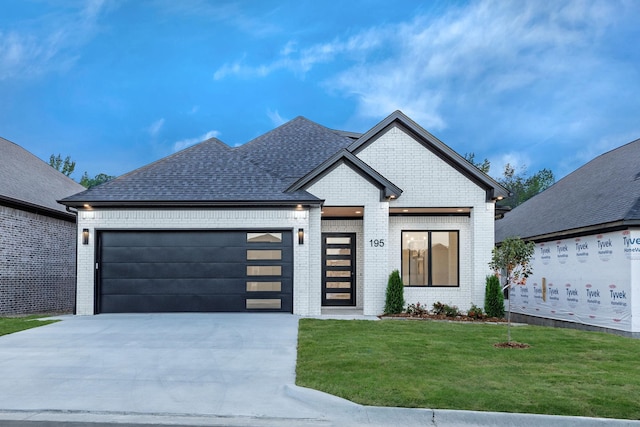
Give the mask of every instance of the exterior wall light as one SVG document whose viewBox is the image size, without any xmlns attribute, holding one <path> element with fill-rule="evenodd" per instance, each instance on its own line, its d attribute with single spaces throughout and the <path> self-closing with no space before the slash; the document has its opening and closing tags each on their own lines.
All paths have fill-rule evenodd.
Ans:
<svg viewBox="0 0 640 427">
<path fill-rule="evenodd" d="M 82 244 L 84 245 L 88 245 L 89 241 L 89 230 L 88 228 L 84 228 L 82 231 Z"/>
<path fill-rule="evenodd" d="M 300 245 L 304 244 L 304 232 L 303 228 L 299 228 L 298 231 L 298 244 Z"/>
</svg>

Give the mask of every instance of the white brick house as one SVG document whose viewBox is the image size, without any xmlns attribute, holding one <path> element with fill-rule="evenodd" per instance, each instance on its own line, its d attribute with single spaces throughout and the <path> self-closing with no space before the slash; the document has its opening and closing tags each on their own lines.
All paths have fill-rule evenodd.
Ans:
<svg viewBox="0 0 640 427">
<path fill-rule="evenodd" d="M 94 188 L 61 201 L 78 210 L 78 278 L 77 313 L 183 311 L 283 311 L 303 315 L 319 315 L 326 307 L 352 307 L 372 316 L 383 311 L 388 276 L 395 268 L 402 272 L 407 303 L 445 302 L 465 309 L 483 302 L 485 278 L 493 245 L 495 201 L 507 195 L 507 191 L 398 110 L 363 135 L 332 130 L 299 117 L 238 148 L 231 148 L 215 139 L 209 140 Z"/>
</svg>

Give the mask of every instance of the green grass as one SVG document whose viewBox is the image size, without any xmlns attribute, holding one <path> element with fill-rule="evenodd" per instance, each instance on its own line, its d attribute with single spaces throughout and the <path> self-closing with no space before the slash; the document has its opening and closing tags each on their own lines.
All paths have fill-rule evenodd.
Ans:
<svg viewBox="0 0 640 427">
<path fill-rule="evenodd" d="M 49 320 L 37 320 L 46 316 L 38 315 L 30 315 L 32 316 L 16 317 L 0 317 L 0 336 L 13 333 L 32 328 L 54 323 L 58 321 L 53 319 Z"/>
<path fill-rule="evenodd" d="M 512 340 L 532 345 L 527 349 L 495 348 L 492 344 L 506 341 L 506 325 L 468 324 L 422 321 L 352 321 L 300 319 L 296 384 L 330 393 L 361 404 L 369 405 L 530 413 L 632 419 L 640 419 L 640 340 L 600 333 L 529 326 L 512 327 Z"/>
</svg>

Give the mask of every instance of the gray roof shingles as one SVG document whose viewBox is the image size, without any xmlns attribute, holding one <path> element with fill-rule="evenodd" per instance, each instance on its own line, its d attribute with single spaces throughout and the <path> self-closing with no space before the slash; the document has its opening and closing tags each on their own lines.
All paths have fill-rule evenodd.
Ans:
<svg viewBox="0 0 640 427">
<path fill-rule="evenodd" d="M 18 145 L 1 137 L 0 139 L 0 189 L 0 198 L 39 207 L 66 214 L 65 206 L 56 201 L 83 190 L 82 186 L 58 171 L 37 157 Z"/>
<path fill-rule="evenodd" d="M 304 191 L 284 194 L 285 184 L 279 179 L 269 174 L 263 169 L 244 159 L 240 153 L 215 138 L 212 138 L 93 188 L 65 199 L 64 203 L 77 205 L 82 203 L 153 202 L 179 202 L 192 203 L 217 202 L 272 202 L 276 201 L 293 203 L 299 201 L 319 201 L 315 197 Z"/>
<path fill-rule="evenodd" d="M 244 158 L 268 171 L 289 184 L 305 175 L 337 152 L 351 144 L 353 140 L 342 133 L 326 128 L 303 117 L 298 117 L 275 129 L 237 148 Z"/>
<path fill-rule="evenodd" d="M 530 238 L 575 230 L 586 227 L 601 227 L 621 222 L 640 221 L 640 139 L 599 156 L 557 182 L 546 190 L 530 199 L 510 212 L 502 219 L 496 222 L 496 243 L 510 236 Z"/>
<path fill-rule="evenodd" d="M 316 197 L 305 191 L 285 192 L 290 183 L 304 175 L 338 151 L 352 143 L 352 139 L 301 117 L 299 117 L 237 148 L 232 148 L 214 138 L 203 142 L 79 194 L 63 199 L 64 203 L 76 206 L 86 203 L 149 202 L 203 203 L 248 202 L 262 203 L 275 202 L 289 203 L 300 202 L 321 202 Z"/>
</svg>

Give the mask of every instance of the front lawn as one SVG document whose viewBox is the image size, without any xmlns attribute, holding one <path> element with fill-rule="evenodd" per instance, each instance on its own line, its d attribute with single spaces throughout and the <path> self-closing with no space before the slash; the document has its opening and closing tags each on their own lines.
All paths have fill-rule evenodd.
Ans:
<svg viewBox="0 0 640 427">
<path fill-rule="evenodd" d="M 0 317 L 0 336 L 24 330 L 56 322 L 59 320 L 38 320 L 44 316 L 40 315 L 30 315 L 32 316 L 16 317 Z"/>
<path fill-rule="evenodd" d="M 640 419 L 640 340 L 600 333 L 529 326 L 512 327 L 512 339 L 531 345 L 528 349 L 495 348 L 492 344 L 506 341 L 506 325 L 480 324 L 466 324 L 426 321 L 356 321 L 300 319 L 296 375 L 298 385 L 316 389 L 367 405 L 530 413 L 632 419 Z"/>
</svg>

